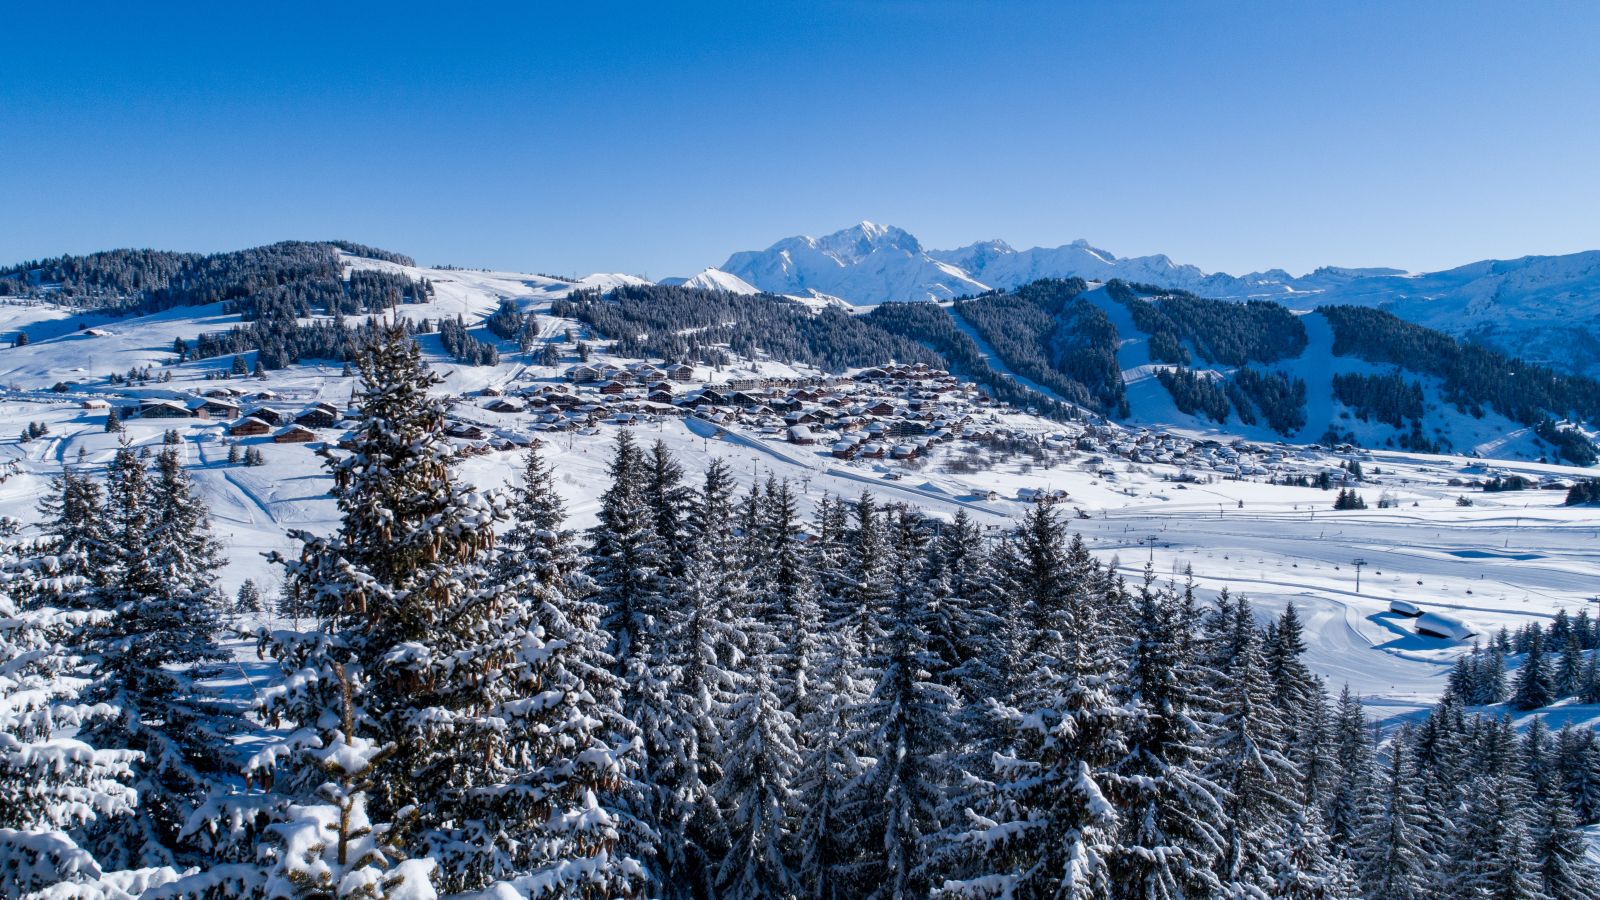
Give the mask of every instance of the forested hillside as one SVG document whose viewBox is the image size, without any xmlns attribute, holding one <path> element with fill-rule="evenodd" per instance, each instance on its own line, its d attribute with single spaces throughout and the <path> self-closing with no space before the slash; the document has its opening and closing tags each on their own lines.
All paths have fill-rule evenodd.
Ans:
<svg viewBox="0 0 1600 900">
<path fill-rule="evenodd" d="M 1600 414 L 1600 384 L 1580 376 L 1561 376 L 1548 369 L 1506 356 L 1485 347 L 1461 342 L 1378 309 L 1347 306 L 1325 306 L 1318 309 L 1333 325 L 1335 334 L 1334 355 L 1355 355 L 1370 362 L 1400 366 L 1410 371 L 1440 377 L 1445 400 L 1479 417 L 1486 405 L 1505 416 L 1528 426 L 1536 425 L 1548 415 L 1592 421 Z"/>
<path fill-rule="evenodd" d="M 890 333 L 875 322 L 831 308 L 814 313 L 808 307 L 774 295 L 743 295 L 674 286 L 622 285 L 602 299 L 598 292 L 579 292 L 552 304 L 552 315 L 582 320 L 614 344 L 616 354 L 724 367 L 730 362 L 728 351 L 752 359 L 760 352 L 777 361 L 815 366 L 830 371 L 883 364 L 890 360 L 949 368 L 943 357 L 913 339 Z"/>
<path fill-rule="evenodd" d="M 33 261 L 0 269 L 0 297 L 36 294 L 42 285 L 50 285 L 53 298 L 89 309 L 104 309 L 145 314 L 173 308 L 239 300 L 293 285 L 313 284 L 321 301 L 305 300 L 312 306 L 326 306 L 330 283 L 341 281 L 342 271 L 337 250 L 414 267 L 414 259 L 346 241 L 316 242 L 288 241 L 253 249 L 208 255 L 146 250 L 122 250 Z"/>
<path fill-rule="evenodd" d="M 1130 285 L 1114 279 L 1106 284 L 1106 293 L 1129 309 L 1139 329 L 1151 335 L 1150 348 L 1151 361 L 1187 365 L 1190 357 L 1180 341 L 1189 340 L 1204 361 L 1239 367 L 1253 361 L 1268 365 L 1301 355 L 1308 343 L 1307 332 L 1297 316 L 1278 303 L 1256 300 L 1241 302 L 1200 298 L 1189 292 L 1139 284 Z"/>
<path fill-rule="evenodd" d="M 1117 342 L 1116 330 L 1100 310 L 1078 299 L 1088 286 L 1080 279 L 1050 279 L 1031 283 L 1006 294 L 997 292 L 958 300 L 953 308 L 1015 372 L 1088 409 L 1105 414 L 1126 414 L 1125 392 L 1115 357 Z"/>
</svg>

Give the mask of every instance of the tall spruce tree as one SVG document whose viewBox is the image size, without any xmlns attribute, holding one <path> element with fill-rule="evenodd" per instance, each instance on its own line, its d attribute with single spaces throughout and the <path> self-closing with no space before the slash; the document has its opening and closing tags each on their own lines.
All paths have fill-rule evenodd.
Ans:
<svg viewBox="0 0 1600 900">
<path fill-rule="evenodd" d="M 613 640 L 607 650 L 621 684 L 623 717 L 638 726 L 644 749 L 644 767 L 638 776 L 640 791 L 631 810 L 652 834 L 659 836 L 672 832 L 671 818 L 677 807 L 674 726 L 669 701 L 672 659 L 663 637 L 672 620 L 669 595 L 671 563 L 654 528 L 654 517 L 645 492 L 649 466 L 627 428 L 620 429 L 609 471 L 612 483 L 602 497 L 598 524 L 589 531 L 590 541 L 588 572 L 595 585 L 594 601 L 604 609 L 603 627 Z M 685 884 L 688 879 L 685 860 L 674 856 L 670 841 L 652 865 L 652 877 L 658 886 Z"/>
<path fill-rule="evenodd" d="M 707 471 L 702 489 L 690 502 L 686 543 L 691 547 L 665 627 L 663 642 L 668 654 L 666 758 L 661 761 L 659 779 L 671 788 L 662 818 L 663 857 L 676 873 L 676 883 L 665 885 L 666 896 L 699 896 L 714 893 L 719 864 L 727 851 L 729 838 L 722 818 L 724 809 L 738 811 L 719 802 L 715 789 L 724 771 L 724 719 L 746 680 L 739 662 L 765 649 L 752 643 L 748 581 L 732 519 L 734 485 L 727 465 L 715 459 Z"/>
<path fill-rule="evenodd" d="M 852 785 L 846 809 L 853 823 L 849 835 L 861 854 L 850 875 L 864 896 L 905 900 L 926 895 L 931 884 L 925 865 L 932 836 L 939 830 L 938 810 L 947 776 L 942 767 L 952 736 L 953 690 L 937 682 L 944 661 L 929 649 L 929 626 L 940 614 L 939 598 L 949 592 L 942 577 L 913 569 L 925 541 L 913 534 L 923 523 L 902 512 L 894 521 L 898 559 L 895 594 L 882 624 L 883 633 L 868 664 L 880 674 L 874 692 L 850 717 L 857 730 L 852 741 L 865 748 L 875 763 Z"/>
<path fill-rule="evenodd" d="M 107 714 L 84 725 L 82 738 L 98 747 L 134 749 L 143 752 L 134 786 L 141 798 L 136 815 L 102 823 L 90 839 L 98 859 L 120 868 L 171 864 L 174 860 L 199 858 L 197 850 L 184 847 L 186 826 L 210 794 L 222 790 L 218 782 L 230 765 L 230 736 L 239 722 L 197 683 L 231 656 L 216 642 L 221 605 L 214 572 L 221 564 L 205 510 L 174 456 L 164 453 L 156 479 L 125 440 L 108 466 L 102 540 L 96 559 L 104 567 L 86 598 L 90 606 L 110 613 L 79 632 L 79 650 L 92 666 L 93 682 L 82 694 L 87 702 L 104 704 Z"/>
<path fill-rule="evenodd" d="M 1372 783 L 1374 757 L 1369 723 L 1360 698 L 1354 695 L 1347 684 L 1341 692 L 1335 716 L 1333 737 L 1336 779 L 1328 800 L 1327 817 L 1330 838 L 1336 848 L 1346 851 L 1352 846 L 1361 827 L 1363 813 L 1368 804 Z"/>
<path fill-rule="evenodd" d="M 1117 702 L 1110 690 L 1123 668 L 1103 610 L 1086 584 L 1100 581 L 1096 572 L 1074 573 L 1054 506 L 1044 503 L 1027 512 L 1004 557 L 1008 576 L 1031 591 L 1020 600 L 1025 621 L 1045 621 L 1053 632 L 1042 640 L 1049 663 L 1033 670 L 1019 698 L 1026 706 L 1004 706 L 996 711 L 1012 725 L 1015 751 L 995 755 L 995 782 L 983 811 L 967 811 L 968 829 L 954 838 L 974 856 L 977 877 L 946 881 L 940 894 L 947 897 L 1108 897 L 1120 817 L 1111 799 L 1122 787 L 1111 767 L 1126 755 L 1126 731 L 1140 726 L 1139 713 Z"/>
<path fill-rule="evenodd" d="M 807 554 L 808 567 L 818 575 L 829 622 L 820 639 L 805 712 L 800 721 L 801 766 L 794 782 L 798 795 L 798 816 L 788 843 L 803 897 L 819 900 L 846 900 L 855 896 L 845 867 L 856 851 L 847 836 L 851 822 L 845 809 L 846 791 L 868 764 L 851 740 L 852 729 L 847 718 L 873 687 L 865 668 L 859 635 L 849 630 L 850 605 L 844 597 L 849 585 L 845 570 L 848 507 L 841 499 L 825 497 L 817 507 L 817 540 Z"/>
<path fill-rule="evenodd" d="M 535 448 L 525 455 L 521 484 L 512 490 L 512 525 L 501 541 L 493 578 L 528 606 L 530 621 L 517 665 L 502 670 L 529 685 L 544 687 L 544 702 L 507 704 L 504 715 L 515 736 L 511 743 L 522 748 L 508 785 L 489 787 L 475 795 L 513 851 L 511 886 L 529 895 L 575 893 L 587 884 L 620 894 L 639 889 L 645 870 L 632 855 L 649 844 L 640 824 L 626 812 L 627 798 L 638 793 L 633 783 L 637 729 L 622 716 L 620 682 L 611 671 L 599 606 L 588 599 L 593 587 L 583 572 L 574 532 L 563 529 L 565 511 L 552 474 Z"/>
<path fill-rule="evenodd" d="M 1137 598 L 1133 642 L 1128 650 L 1128 666 L 1122 687 L 1126 702 L 1142 710 L 1143 717 L 1127 736 L 1127 753 L 1114 767 L 1121 778 L 1117 803 L 1125 811 L 1111 881 L 1113 896 L 1129 900 L 1214 895 L 1222 887 L 1211 867 L 1223 850 L 1225 829 L 1220 788 L 1201 775 L 1209 738 L 1207 678 L 1195 659 L 1194 598 L 1191 582 L 1182 593 L 1156 587 L 1153 569 L 1148 565 Z"/>
<path fill-rule="evenodd" d="M 1407 740 L 1397 740 L 1391 744 L 1382 780 L 1365 815 L 1365 822 L 1353 843 L 1353 856 L 1360 861 L 1362 887 L 1368 900 L 1423 900 L 1431 895 L 1433 861 L 1426 848 L 1426 821 L 1422 798 L 1416 790 L 1416 774 Z"/>
<path fill-rule="evenodd" d="M 1595 900 L 1600 897 L 1600 869 L 1588 858 L 1586 843 L 1564 797 L 1551 797 L 1536 809 L 1537 814 L 1532 833 L 1532 852 L 1543 894 L 1551 900 Z"/>
<path fill-rule="evenodd" d="M 1541 632 L 1534 632 L 1529 639 L 1525 658 L 1517 671 L 1511 703 L 1516 709 L 1526 711 L 1548 706 L 1556 699 L 1549 662 L 1545 650 L 1545 640 Z"/>
<path fill-rule="evenodd" d="M 444 433 L 445 403 L 429 391 L 440 382 L 403 329 L 389 327 L 367 347 L 361 359 L 360 413 L 350 456 L 327 455 L 343 525 L 333 538 L 294 532 L 303 545 L 298 558 L 286 561 L 292 592 L 306 600 L 334 641 L 264 633 L 262 641 L 285 668 L 286 690 L 272 695 L 267 710 L 331 742 L 344 689 L 357 694 L 356 738 L 396 747 L 389 774 L 374 785 L 370 804 L 378 817 L 413 821 L 411 838 L 393 838 L 440 861 L 440 883 L 448 890 L 472 890 L 549 865 L 615 886 L 637 887 L 642 870 L 623 853 L 616 854 L 620 828 L 583 780 L 615 790 L 626 762 L 608 748 L 591 750 L 564 792 L 550 795 L 578 805 L 568 850 L 521 846 L 514 834 L 530 829 L 529 818 L 552 814 L 551 800 L 501 804 L 505 794 L 528 793 L 526 765 L 536 757 L 528 738 L 548 735 L 549 720 L 573 716 L 571 709 L 546 710 L 550 658 L 538 633 L 539 613 L 524 595 L 494 578 L 494 525 L 507 519 L 507 500 L 497 492 L 480 492 L 453 477 L 458 458 Z M 304 768 L 291 774 L 290 788 L 304 791 L 320 774 Z M 347 683 L 331 676 L 335 663 L 353 670 Z"/>
<path fill-rule="evenodd" d="M 1263 887 L 1272 880 L 1266 852 L 1282 838 L 1282 829 L 1296 805 L 1295 788 L 1300 782 L 1299 774 L 1284 752 L 1282 725 L 1272 700 L 1272 686 L 1266 671 L 1260 631 L 1254 622 L 1249 601 L 1240 596 L 1233 607 L 1232 633 L 1228 641 L 1231 653 L 1217 683 L 1218 713 L 1208 776 L 1227 792 L 1222 803 L 1227 817 L 1225 844 L 1216 869 L 1224 883 L 1243 890 L 1252 885 Z"/>
</svg>

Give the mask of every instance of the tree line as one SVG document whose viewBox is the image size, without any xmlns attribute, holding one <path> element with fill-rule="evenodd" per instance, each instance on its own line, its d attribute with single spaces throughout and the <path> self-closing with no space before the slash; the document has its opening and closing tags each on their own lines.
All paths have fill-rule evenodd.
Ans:
<svg viewBox="0 0 1600 900">
<path fill-rule="evenodd" d="M 1037 505 L 994 542 L 963 514 L 944 524 L 875 500 L 825 498 L 807 523 L 791 484 L 770 479 L 742 494 L 720 460 L 693 484 L 662 442 L 646 449 L 620 431 L 595 526 L 582 538 L 567 529 L 552 473 L 534 450 L 509 493 L 461 483 L 434 375 L 407 334 L 394 328 L 366 349 L 354 451 L 326 457 L 342 522 L 333 535 L 292 532 L 297 549 L 278 556 L 290 598 L 317 617 L 313 632 L 257 630 L 257 651 L 279 668 L 246 715 L 207 692 L 206 677 L 230 657 L 217 643 L 216 544 L 173 450 L 151 471 L 125 446 L 101 483 L 72 468 L 54 483 L 42 537 L 11 546 L 0 651 L 6 744 L 0 852 L 8 897 L 63 885 L 79 896 L 141 889 L 147 898 L 492 896 L 497 897 L 850 898 L 1595 897 L 1573 800 L 1553 773 L 1548 742 L 1517 741 L 1509 719 L 1470 714 L 1450 696 L 1423 721 L 1380 734 L 1348 688 L 1334 702 L 1308 668 L 1297 610 L 1266 618 L 1228 591 L 1204 606 L 1191 583 L 1127 582 L 1092 556 L 1051 504 Z"/>
</svg>

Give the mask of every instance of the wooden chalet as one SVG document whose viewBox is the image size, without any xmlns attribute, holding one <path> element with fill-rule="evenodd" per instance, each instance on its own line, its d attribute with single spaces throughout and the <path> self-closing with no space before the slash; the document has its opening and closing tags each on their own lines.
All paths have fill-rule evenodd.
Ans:
<svg viewBox="0 0 1600 900">
<path fill-rule="evenodd" d="M 320 403 L 307 409 L 294 419 L 295 424 L 310 428 L 324 428 L 333 427 L 339 422 L 340 414 L 336 407 L 324 403 Z"/>
</svg>

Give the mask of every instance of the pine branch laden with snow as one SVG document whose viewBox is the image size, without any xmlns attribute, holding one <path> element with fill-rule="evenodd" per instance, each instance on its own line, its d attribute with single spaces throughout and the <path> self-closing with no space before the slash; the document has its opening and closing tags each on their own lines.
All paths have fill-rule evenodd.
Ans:
<svg viewBox="0 0 1600 900">
<path fill-rule="evenodd" d="M 339 684 L 342 701 L 338 727 L 326 742 L 315 736 L 299 749 L 298 762 L 326 779 L 315 792 L 322 803 L 289 805 L 286 820 L 267 825 L 259 854 L 264 866 L 225 865 L 193 874 L 162 888 L 155 896 L 177 900 L 209 900 L 223 896 L 262 898 L 325 898 L 332 900 L 436 900 L 434 881 L 438 865 L 432 858 L 408 859 L 398 844 L 417 815 L 415 808 L 401 809 L 394 823 L 375 824 L 368 815 L 368 792 L 374 787 L 378 772 L 399 750 L 394 743 L 379 744 L 356 734 L 355 679 L 340 665 L 333 673 Z"/>
</svg>

